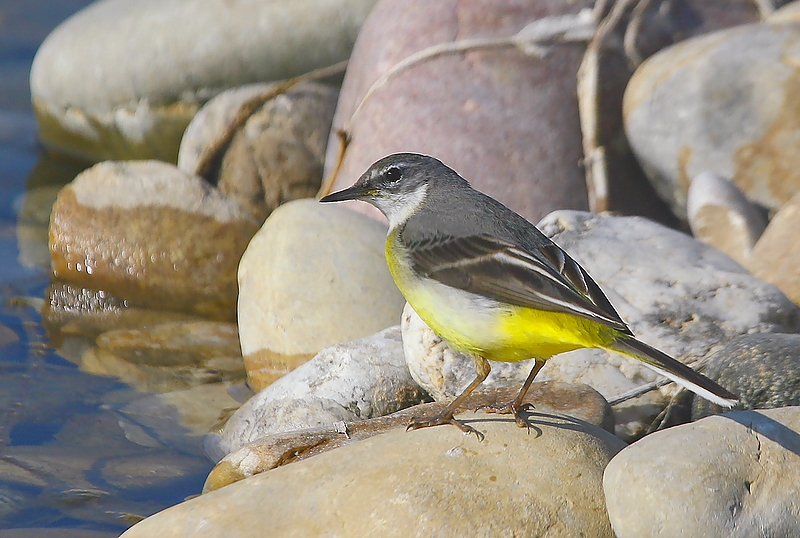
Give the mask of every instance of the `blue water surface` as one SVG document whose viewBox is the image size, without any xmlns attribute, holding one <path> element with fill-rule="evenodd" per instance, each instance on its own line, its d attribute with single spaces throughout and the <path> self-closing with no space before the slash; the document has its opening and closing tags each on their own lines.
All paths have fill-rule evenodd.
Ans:
<svg viewBox="0 0 800 538">
<path fill-rule="evenodd" d="M 18 223 L 26 189 L 68 183 L 85 164 L 48 154 L 38 145 L 28 83 L 29 69 L 38 46 L 58 23 L 91 2 L 84 0 L 0 0 L 0 538 L 15 528 L 13 537 L 52 535 L 83 536 L 117 536 L 137 520 L 198 493 L 211 464 L 203 458 L 198 440 L 188 437 L 167 442 L 160 441 L 156 424 L 169 418 L 138 415 L 129 411 L 141 395 L 114 378 L 89 375 L 54 352 L 42 326 L 41 310 L 51 275 L 47 264 L 21 263 Z M 169 480 L 146 480 L 148 467 L 155 462 L 164 462 L 182 471 Z M 138 478 L 129 479 L 130 462 L 145 468 Z M 136 430 L 141 438 L 159 440 L 152 443 L 133 442 L 130 432 Z"/>
</svg>

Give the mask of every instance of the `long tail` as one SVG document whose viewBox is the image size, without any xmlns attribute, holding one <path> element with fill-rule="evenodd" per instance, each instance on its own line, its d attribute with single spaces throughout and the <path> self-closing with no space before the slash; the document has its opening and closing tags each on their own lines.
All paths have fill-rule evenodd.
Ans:
<svg viewBox="0 0 800 538">
<path fill-rule="evenodd" d="M 731 407 L 736 404 L 739 398 L 716 383 L 675 359 L 656 349 L 634 338 L 619 338 L 609 349 L 639 360 L 652 369 L 713 403 L 726 407 Z"/>
</svg>

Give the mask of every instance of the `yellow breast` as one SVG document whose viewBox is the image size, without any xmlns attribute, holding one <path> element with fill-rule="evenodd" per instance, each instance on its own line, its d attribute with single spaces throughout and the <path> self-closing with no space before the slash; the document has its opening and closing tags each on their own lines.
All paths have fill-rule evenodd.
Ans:
<svg viewBox="0 0 800 538">
<path fill-rule="evenodd" d="M 504 304 L 492 299 L 447 286 L 437 281 L 414 274 L 397 236 L 397 232 L 392 232 L 386 240 L 386 257 L 389 268 L 400 291 L 421 318 L 442 338 L 455 348 L 463 352 L 478 354 L 490 360 L 513 362 L 533 358 L 547 359 L 556 354 L 584 347 L 605 347 L 615 340 L 613 329 L 587 319 L 572 315 Z"/>
</svg>

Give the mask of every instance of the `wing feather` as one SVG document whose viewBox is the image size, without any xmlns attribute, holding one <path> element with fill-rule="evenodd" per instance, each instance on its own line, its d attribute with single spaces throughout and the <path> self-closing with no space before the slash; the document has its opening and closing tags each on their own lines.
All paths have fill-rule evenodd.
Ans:
<svg viewBox="0 0 800 538">
<path fill-rule="evenodd" d="M 487 234 L 463 237 L 448 236 L 424 239 L 406 245 L 416 271 L 443 284 L 514 305 L 571 314 L 597 321 L 627 334 L 632 334 L 601 290 L 582 267 L 554 243 L 545 245 L 533 253 Z"/>
</svg>

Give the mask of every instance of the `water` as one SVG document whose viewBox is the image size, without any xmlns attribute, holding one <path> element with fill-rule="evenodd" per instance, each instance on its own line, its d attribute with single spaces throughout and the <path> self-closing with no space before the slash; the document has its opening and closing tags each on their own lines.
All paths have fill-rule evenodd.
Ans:
<svg viewBox="0 0 800 538">
<path fill-rule="evenodd" d="M 54 346 L 42 324 L 41 309 L 51 279 L 46 241 L 47 210 L 60 188 L 88 164 L 46 153 L 38 146 L 27 81 L 35 51 L 48 32 L 67 16 L 90 3 L 85 0 L 0 0 L 0 471 L 0 536 L 82 536 L 91 537 L 116 536 L 141 518 L 198 493 L 212 464 L 203 456 L 199 434 L 207 424 L 188 424 L 179 409 L 171 405 L 168 396 L 140 392 L 115 378 L 87 374 L 76 365 L 92 343 L 90 339 L 68 338 Z M 198 398 L 226 387 L 199 388 Z"/>
</svg>

